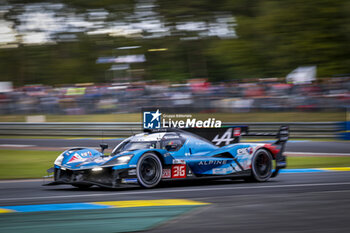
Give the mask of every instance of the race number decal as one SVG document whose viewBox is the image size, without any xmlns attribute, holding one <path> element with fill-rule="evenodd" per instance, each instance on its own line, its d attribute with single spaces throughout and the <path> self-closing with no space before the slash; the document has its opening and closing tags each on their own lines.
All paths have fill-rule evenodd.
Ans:
<svg viewBox="0 0 350 233">
<path fill-rule="evenodd" d="M 172 165 L 172 178 L 186 178 L 186 165 L 184 164 L 181 164 L 177 165 Z"/>
</svg>

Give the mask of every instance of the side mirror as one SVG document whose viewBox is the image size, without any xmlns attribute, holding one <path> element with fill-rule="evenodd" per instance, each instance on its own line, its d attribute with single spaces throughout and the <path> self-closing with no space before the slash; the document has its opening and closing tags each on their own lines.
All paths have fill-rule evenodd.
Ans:
<svg viewBox="0 0 350 233">
<path fill-rule="evenodd" d="M 109 148 L 108 147 L 108 144 L 104 143 L 102 143 L 101 145 L 100 143 L 101 151 L 102 155 L 103 154 L 105 149 Z"/>
</svg>

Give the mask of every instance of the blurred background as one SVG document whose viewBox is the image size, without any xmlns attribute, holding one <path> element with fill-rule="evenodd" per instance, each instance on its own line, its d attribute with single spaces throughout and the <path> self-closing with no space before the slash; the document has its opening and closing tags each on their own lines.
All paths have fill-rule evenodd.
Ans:
<svg viewBox="0 0 350 233">
<path fill-rule="evenodd" d="M 349 218 L 350 214 L 350 142 L 350 124 L 350 0 L 26 0 L 0 0 L 0 215 L 7 212 L 5 206 L 16 205 L 101 201 L 176 198 L 190 198 L 214 204 L 210 208 L 191 212 L 187 216 L 176 219 L 152 232 L 231 232 L 233 226 L 240 232 L 258 232 L 266 228 L 271 232 L 334 232 L 350 232 Z M 109 144 L 108 153 L 126 137 L 141 131 L 142 109 L 167 107 L 177 113 L 193 113 L 193 118 L 204 120 L 211 118 L 222 121 L 224 125 L 248 125 L 251 132 L 275 133 L 283 123 L 289 125 L 291 134 L 285 149 L 288 160 L 288 174 L 283 174 L 266 186 L 232 181 L 178 184 L 149 192 L 131 188 L 124 191 L 100 193 L 100 189 L 80 190 L 73 188 L 40 187 L 43 180 L 1 181 L 7 179 L 42 178 L 60 153 L 68 148 L 99 148 L 100 142 Z M 158 217 L 171 216 L 152 208 L 149 213 L 140 208 L 140 215 L 131 215 L 129 209 L 117 216 L 92 213 L 88 216 L 57 213 L 11 213 L 0 217 L 0 232 L 44 232 L 49 228 L 51 233 L 65 228 L 66 232 L 108 232 L 106 222 L 125 230 L 124 225 L 138 226 L 134 219 L 151 222 Z M 275 142 L 275 138 L 261 137 L 243 137 L 242 142 Z M 166 210 L 177 213 L 177 206 Z M 93 219 L 104 221 L 94 224 Z"/>
<path fill-rule="evenodd" d="M 304 111 L 344 111 L 350 104 L 350 2 L 345 0 L 321 0 L 315 1 L 287 0 L 283 1 L 267 0 L 226 0 L 218 1 L 200 0 L 184 1 L 154 0 L 108 0 L 90 1 L 74 0 L 34 1 L 16 0 L 6 1 L 0 0 L 0 121 L 20 121 L 25 119 L 17 116 L 32 114 L 73 115 L 118 113 L 139 113 L 142 107 L 176 107 L 190 111 L 228 112 L 243 111 L 247 112 L 268 110 L 297 112 Z"/>
</svg>

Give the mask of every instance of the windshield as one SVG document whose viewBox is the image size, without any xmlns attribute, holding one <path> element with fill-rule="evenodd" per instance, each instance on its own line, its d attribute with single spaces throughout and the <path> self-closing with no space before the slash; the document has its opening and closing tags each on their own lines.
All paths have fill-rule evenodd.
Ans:
<svg viewBox="0 0 350 233">
<path fill-rule="evenodd" d="M 155 141 L 149 142 L 137 142 L 129 141 L 122 144 L 123 145 L 118 145 L 116 149 L 112 153 L 112 155 L 114 155 L 123 151 L 132 151 L 142 149 L 152 149 L 156 148 L 156 143 Z"/>
<path fill-rule="evenodd" d="M 156 142 L 130 142 L 125 145 L 124 146 L 122 150 L 125 151 L 137 150 L 142 149 L 151 149 L 156 148 Z"/>
</svg>

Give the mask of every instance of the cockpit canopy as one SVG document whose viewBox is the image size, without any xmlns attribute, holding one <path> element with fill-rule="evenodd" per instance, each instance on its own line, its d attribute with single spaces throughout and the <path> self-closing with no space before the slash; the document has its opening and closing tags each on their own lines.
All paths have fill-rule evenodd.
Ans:
<svg viewBox="0 0 350 233">
<path fill-rule="evenodd" d="M 171 132 L 163 133 L 154 133 L 148 134 L 144 133 L 133 136 L 126 139 L 116 147 L 113 151 L 111 155 L 115 155 L 122 152 L 126 151 L 130 151 L 144 149 L 164 149 L 170 151 L 176 151 L 180 149 L 183 145 L 186 140 L 186 138 L 178 133 Z"/>
</svg>

